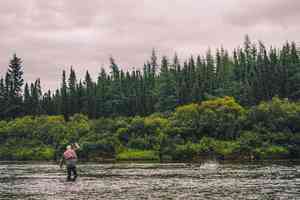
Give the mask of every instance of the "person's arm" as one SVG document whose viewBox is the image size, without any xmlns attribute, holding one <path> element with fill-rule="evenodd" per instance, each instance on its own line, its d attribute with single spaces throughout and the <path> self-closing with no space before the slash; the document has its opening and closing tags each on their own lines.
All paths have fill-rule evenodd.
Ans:
<svg viewBox="0 0 300 200">
<path fill-rule="evenodd" d="M 73 150 L 73 156 L 76 160 L 78 158 L 77 155 L 76 150 Z"/>
</svg>

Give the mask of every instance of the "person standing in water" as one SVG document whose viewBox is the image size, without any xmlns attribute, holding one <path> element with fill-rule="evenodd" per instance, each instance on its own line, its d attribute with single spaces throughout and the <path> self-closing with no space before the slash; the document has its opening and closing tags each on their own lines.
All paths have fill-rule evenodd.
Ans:
<svg viewBox="0 0 300 200">
<path fill-rule="evenodd" d="M 76 167 L 77 157 L 76 150 L 79 149 L 79 146 L 76 142 L 75 144 L 69 145 L 67 146 L 66 150 L 63 154 L 62 158 L 60 162 L 60 168 L 62 168 L 63 164 L 66 163 L 67 173 L 67 181 L 75 181 L 78 175 L 77 172 Z M 73 173 L 73 179 L 71 178 L 72 176 Z"/>
</svg>

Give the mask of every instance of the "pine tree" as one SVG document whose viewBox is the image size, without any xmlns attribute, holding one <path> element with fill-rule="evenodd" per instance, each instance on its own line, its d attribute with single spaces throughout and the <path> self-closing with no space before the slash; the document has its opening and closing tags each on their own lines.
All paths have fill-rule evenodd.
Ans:
<svg viewBox="0 0 300 200">
<path fill-rule="evenodd" d="M 33 114 L 32 109 L 34 105 L 32 103 L 29 87 L 28 83 L 25 84 L 24 93 L 24 101 L 23 99 L 24 113 L 25 115 L 29 115 Z"/>
<path fill-rule="evenodd" d="M 2 77 L 0 80 L 0 119 L 3 119 L 5 116 L 4 117 L 2 112 L 5 108 L 6 104 L 6 102 L 5 87 L 4 80 Z"/>
<path fill-rule="evenodd" d="M 110 113 L 110 107 L 107 107 L 108 99 L 109 85 L 109 81 L 106 73 L 104 68 L 101 68 L 101 71 L 99 75 L 98 74 L 96 94 L 97 110 L 97 117 L 104 116 L 108 116 Z"/>
<path fill-rule="evenodd" d="M 21 58 L 18 58 L 14 53 L 12 60 L 11 58 L 7 73 L 5 83 L 6 81 L 6 88 L 8 95 L 8 104 L 6 110 L 6 116 L 11 117 L 16 117 L 21 115 L 22 113 L 22 87 L 24 82 L 23 77 L 23 69 L 22 62 Z"/>
<path fill-rule="evenodd" d="M 79 82 L 76 87 L 77 94 L 76 96 L 78 103 L 78 112 L 80 113 L 84 113 L 85 97 L 85 90 L 83 84 L 81 80 L 79 80 Z"/>
<path fill-rule="evenodd" d="M 30 114 L 35 115 L 40 115 L 44 113 L 44 112 L 42 108 L 41 102 L 42 98 L 42 92 L 40 84 L 40 79 L 38 79 L 33 83 L 31 83 L 30 89 L 30 93 L 29 106 L 31 107 Z"/>
<path fill-rule="evenodd" d="M 175 108 L 177 104 L 176 91 L 176 86 L 175 77 L 170 73 L 169 66 L 169 62 L 166 56 L 162 57 L 161 66 L 159 77 L 159 98 L 157 104 L 157 108 L 159 112 L 171 111 Z"/>
<path fill-rule="evenodd" d="M 69 111 L 70 115 L 74 115 L 74 114 L 79 112 L 78 108 L 78 101 L 76 87 L 77 83 L 76 76 L 75 72 L 71 66 L 69 78 L 68 80 L 69 102 Z"/>
<path fill-rule="evenodd" d="M 158 66 L 157 62 L 157 58 L 156 54 L 155 49 L 152 49 L 152 53 L 151 57 L 150 61 L 151 59 L 150 63 L 151 67 L 152 75 L 155 76 L 157 71 Z"/>
<path fill-rule="evenodd" d="M 23 75 L 23 69 L 22 62 L 21 58 L 18 58 L 15 53 L 12 58 L 9 65 L 8 72 L 10 79 L 10 94 L 12 99 L 13 97 L 13 100 L 20 100 L 22 93 L 22 87 L 24 82 Z"/>
<path fill-rule="evenodd" d="M 181 68 L 181 67 L 179 59 L 177 54 L 175 53 L 173 60 L 173 65 L 172 65 L 170 70 L 173 75 L 174 79 L 175 77 L 175 82 L 176 100 L 176 105 L 181 105 L 183 100 L 182 99 L 182 90 L 181 92 L 182 86 Z"/>
<path fill-rule="evenodd" d="M 56 89 L 54 94 L 52 98 L 54 110 L 55 115 L 61 115 L 62 113 L 62 98 L 60 92 L 60 90 L 58 89 Z"/>
<path fill-rule="evenodd" d="M 62 113 L 66 121 L 67 119 L 68 121 L 70 114 L 69 116 L 69 111 L 68 107 L 69 105 L 68 96 L 68 92 L 66 80 L 66 74 L 65 70 L 63 70 L 62 75 L 62 81 L 60 93 L 61 95 L 61 107 L 60 105 L 61 115 Z"/>
<path fill-rule="evenodd" d="M 84 109 L 84 113 L 88 115 L 91 118 L 95 118 L 96 114 L 96 88 L 88 71 L 86 71 L 85 80 L 84 85 L 85 83 L 85 98 Z"/>
<path fill-rule="evenodd" d="M 300 98 L 300 60 L 295 43 L 292 43 L 288 46 L 290 46 L 290 50 L 288 54 L 289 55 L 288 76 L 288 84 L 289 94 L 289 98 L 296 100 L 299 100 Z"/>
<path fill-rule="evenodd" d="M 52 99 L 52 95 L 50 90 L 47 91 L 49 92 L 44 93 L 41 104 L 42 110 L 48 115 L 53 115 L 55 114 L 55 110 L 54 103 Z"/>
<path fill-rule="evenodd" d="M 210 95 L 212 95 L 216 87 L 215 86 L 216 72 L 214 58 L 212 54 L 210 49 L 209 49 L 206 54 L 206 83 L 207 81 L 206 88 L 207 88 L 206 93 Z"/>
<path fill-rule="evenodd" d="M 112 109 L 112 114 L 114 115 L 118 115 L 122 109 L 122 97 L 121 84 L 120 75 L 120 71 L 118 66 L 113 58 L 110 58 L 110 62 L 111 76 L 111 88 L 109 96 L 111 97 Z"/>
</svg>

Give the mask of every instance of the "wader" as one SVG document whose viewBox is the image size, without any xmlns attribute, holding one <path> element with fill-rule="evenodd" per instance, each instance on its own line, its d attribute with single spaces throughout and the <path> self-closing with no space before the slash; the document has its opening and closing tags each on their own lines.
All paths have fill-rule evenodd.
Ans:
<svg viewBox="0 0 300 200">
<path fill-rule="evenodd" d="M 68 159 L 67 161 L 66 159 L 67 173 L 67 180 L 70 181 L 72 180 L 75 181 L 77 177 L 77 173 L 76 166 L 77 159 Z M 71 178 L 73 174 L 73 179 L 71 179 Z"/>
</svg>

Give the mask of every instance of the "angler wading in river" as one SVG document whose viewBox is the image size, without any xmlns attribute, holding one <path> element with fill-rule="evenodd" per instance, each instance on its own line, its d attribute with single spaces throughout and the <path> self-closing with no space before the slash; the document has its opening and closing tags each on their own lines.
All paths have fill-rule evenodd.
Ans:
<svg viewBox="0 0 300 200">
<path fill-rule="evenodd" d="M 60 167 L 61 169 L 64 163 L 66 164 L 67 174 L 67 181 L 75 181 L 78 175 L 77 172 L 76 165 L 77 161 L 77 157 L 76 150 L 79 149 L 79 146 L 77 143 L 70 145 L 67 146 L 66 150 L 63 154 L 62 158 L 60 161 Z M 73 174 L 73 179 L 72 177 Z"/>
</svg>

